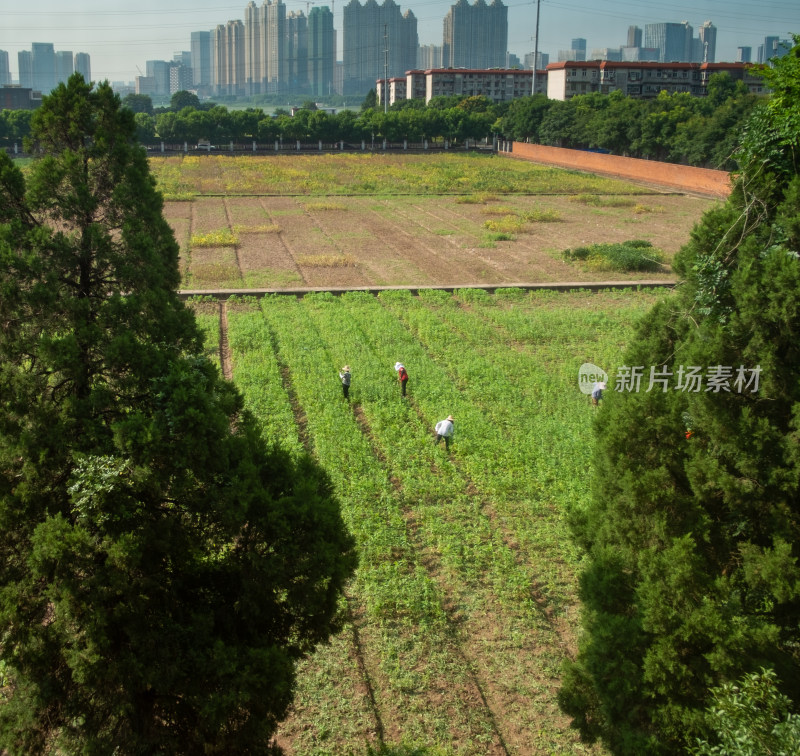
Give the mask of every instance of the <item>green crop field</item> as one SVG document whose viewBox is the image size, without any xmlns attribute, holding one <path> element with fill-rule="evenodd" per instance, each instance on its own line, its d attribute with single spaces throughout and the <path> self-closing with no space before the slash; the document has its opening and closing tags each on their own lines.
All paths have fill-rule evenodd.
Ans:
<svg viewBox="0 0 800 756">
<path fill-rule="evenodd" d="M 326 468 L 358 547 L 361 564 L 342 604 L 345 630 L 301 665 L 294 709 L 277 740 L 290 754 L 600 754 L 601 747 L 582 744 L 556 703 L 563 660 L 574 653 L 579 617 L 576 576 L 582 557 L 569 538 L 568 517 L 587 501 L 594 409 L 578 388 L 578 368 L 590 361 L 610 371 L 618 365 L 636 319 L 664 292 L 549 293 L 510 289 L 491 294 L 481 291 L 364 294 L 318 295 L 195 305 L 211 353 L 219 353 L 220 309 L 225 309 L 229 347 L 224 359 L 268 438 L 300 454 L 312 453 Z M 451 453 L 433 443 L 433 425 L 451 413 L 457 430 Z M 407 399 L 401 398 L 393 365 L 403 361 L 410 375 Z M 348 363 L 353 379 L 349 403 L 343 398 L 337 370 Z"/>
</svg>

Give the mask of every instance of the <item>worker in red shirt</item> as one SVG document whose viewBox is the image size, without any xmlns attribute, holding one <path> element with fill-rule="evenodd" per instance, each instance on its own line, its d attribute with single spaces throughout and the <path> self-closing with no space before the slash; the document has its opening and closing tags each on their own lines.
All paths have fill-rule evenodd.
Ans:
<svg viewBox="0 0 800 756">
<path fill-rule="evenodd" d="M 395 367 L 401 387 L 401 394 L 404 398 L 406 395 L 406 388 L 409 376 L 404 366 L 400 362 L 396 362 Z"/>
</svg>

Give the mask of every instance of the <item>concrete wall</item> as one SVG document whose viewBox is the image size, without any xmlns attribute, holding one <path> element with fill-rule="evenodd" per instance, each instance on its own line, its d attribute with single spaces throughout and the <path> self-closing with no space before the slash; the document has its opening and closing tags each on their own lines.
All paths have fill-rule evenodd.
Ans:
<svg viewBox="0 0 800 756">
<path fill-rule="evenodd" d="M 506 155 L 535 162 L 653 184 L 677 190 L 697 193 L 726 199 L 731 190 L 730 177 L 728 172 L 604 154 L 525 143 L 512 142 L 511 152 L 500 152 Z"/>
</svg>

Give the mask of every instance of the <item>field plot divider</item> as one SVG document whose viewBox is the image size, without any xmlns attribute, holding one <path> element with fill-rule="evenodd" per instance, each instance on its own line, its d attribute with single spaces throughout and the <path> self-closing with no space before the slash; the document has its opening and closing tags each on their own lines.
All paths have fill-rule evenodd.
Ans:
<svg viewBox="0 0 800 756">
<path fill-rule="evenodd" d="M 362 635 L 367 662 L 374 669 L 375 697 L 387 738 L 422 744 L 452 745 L 451 722 L 469 718 L 470 710 L 453 692 L 461 687 L 453 677 L 460 663 L 450 649 L 446 618 L 436 586 L 419 563 L 388 476 L 374 455 L 342 393 L 332 354 L 304 311 L 303 302 L 277 297 L 261 301 L 263 314 L 276 337 L 281 360 L 288 366 L 297 395 L 308 416 L 308 426 L 318 458 L 330 473 L 342 505 L 343 515 L 358 544 L 360 564 L 355 583 L 355 593 L 365 601 L 367 616 Z M 467 740 L 487 734 L 470 730 Z M 486 753 L 484 742 L 479 750 L 463 752 Z"/>
</svg>

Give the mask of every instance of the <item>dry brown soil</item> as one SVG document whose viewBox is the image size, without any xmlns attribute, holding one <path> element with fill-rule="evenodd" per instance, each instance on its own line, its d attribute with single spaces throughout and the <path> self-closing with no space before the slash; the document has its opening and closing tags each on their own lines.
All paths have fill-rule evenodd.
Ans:
<svg viewBox="0 0 800 756">
<path fill-rule="evenodd" d="M 481 204 L 466 204 L 451 196 L 383 197 L 204 197 L 191 202 L 168 202 L 165 211 L 182 248 L 183 289 L 332 287 L 351 286 L 508 284 L 673 278 L 668 262 L 689 239 L 691 230 L 705 212 L 720 201 L 706 197 L 644 191 L 640 196 L 603 197 L 599 207 L 565 196 L 503 196 Z M 582 267 L 563 261 L 562 252 L 573 247 L 635 239 L 647 240 L 664 253 L 667 263 L 660 273 L 616 273 Z M 239 236 L 236 247 L 200 247 L 191 244 L 191 237 L 227 228 Z M 509 240 L 493 240 L 485 224 L 509 216 L 521 223 Z M 549 214 L 557 220 L 521 222 L 525 214 Z"/>
</svg>

